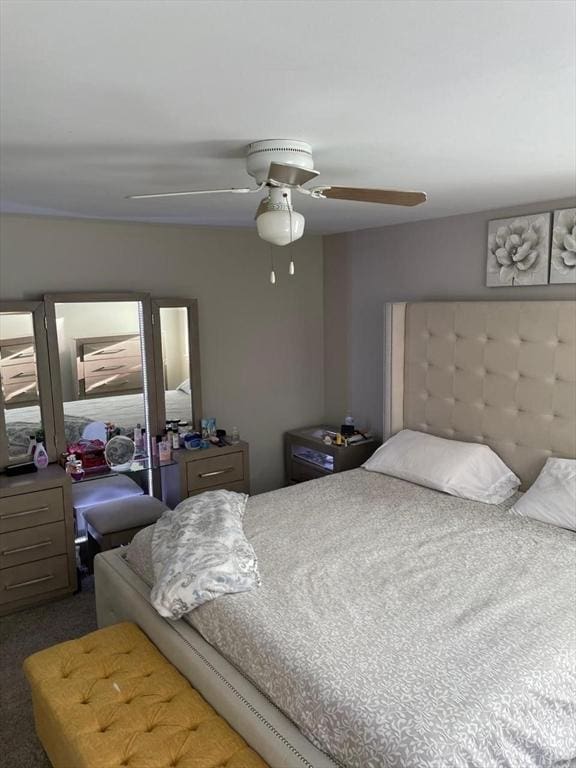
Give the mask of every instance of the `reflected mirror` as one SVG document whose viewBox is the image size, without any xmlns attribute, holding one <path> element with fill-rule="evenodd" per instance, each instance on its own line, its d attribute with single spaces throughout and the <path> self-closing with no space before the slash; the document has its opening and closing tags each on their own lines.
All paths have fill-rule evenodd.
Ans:
<svg viewBox="0 0 576 768">
<path fill-rule="evenodd" d="M 140 301 L 56 301 L 53 306 L 56 331 L 66 449 L 82 440 L 100 439 L 104 442 L 113 435 L 125 435 L 135 440 L 141 455 L 146 451 L 146 436 L 140 441 L 141 430 L 147 428 L 142 323 L 142 305 Z"/>
<path fill-rule="evenodd" d="M 34 331 L 33 311 L 0 312 L 0 377 L 2 389 L 8 460 L 12 460 L 26 456 L 31 436 L 39 437 L 42 430 L 42 420 L 39 391 L 36 347 Z"/>
</svg>

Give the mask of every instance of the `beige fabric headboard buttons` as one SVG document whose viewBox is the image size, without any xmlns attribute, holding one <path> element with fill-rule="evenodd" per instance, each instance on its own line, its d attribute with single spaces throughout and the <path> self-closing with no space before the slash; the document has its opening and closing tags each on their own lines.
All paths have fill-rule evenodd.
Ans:
<svg viewBox="0 0 576 768">
<path fill-rule="evenodd" d="M 396 334 L 390 326 L 394 313 L 388 312 L 387 339 L 395 338 L 395 366 L 403 356 L 403 392 L 399 393 L 398 375 L 385 377 L 385 381 L 396 383 L 396 390 L 386 394 L 385 412 L 398 414 L 398 403 L 402 404 L 403 424 L 388 422 L 388 431 L 397 431 L 401 426 L 454 439 L 486 443 L 493 448 L 521 479 L 525 487 L 533 481 L 549 456 L 576 458 L 576 301 L 509 301 L 505 302 L 437 302 L 396 305 Z M 397 353 L 402 323 L 405 327 L 403 355 Z"/>
</svg>

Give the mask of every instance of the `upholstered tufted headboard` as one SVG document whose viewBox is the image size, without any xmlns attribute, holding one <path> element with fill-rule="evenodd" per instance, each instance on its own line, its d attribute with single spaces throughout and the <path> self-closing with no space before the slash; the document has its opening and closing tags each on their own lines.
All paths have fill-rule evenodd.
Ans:
<svg viewBox="0 0 576 768">
<path fill-rule="evenodd" d="M 440 302 L 387 304 L 385 315 L 385 356 L 384 431 L 386 437 L 404 427 L 454 439 L 486 443 L 494 449 L 527 486 L 533 481 L 549 456 L 576 458 L 576 301 L 495 301 L 491 302 Z"/>
</svg>

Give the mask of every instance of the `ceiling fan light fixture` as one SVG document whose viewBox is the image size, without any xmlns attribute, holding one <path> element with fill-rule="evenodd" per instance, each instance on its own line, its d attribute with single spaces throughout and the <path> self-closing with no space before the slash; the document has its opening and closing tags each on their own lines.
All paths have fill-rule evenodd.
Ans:
<svg viewBox="0 0 576 768">
<path fill-rule="evenodd" d="M 284 246 L 301 238 L 304 232 L 305 220 L 303 215 L 297 212 L 286 210 L 271 210 L 261 213 L 256 220 L 257 231 L 260 238 L 276 246 Z"/>
</svg>

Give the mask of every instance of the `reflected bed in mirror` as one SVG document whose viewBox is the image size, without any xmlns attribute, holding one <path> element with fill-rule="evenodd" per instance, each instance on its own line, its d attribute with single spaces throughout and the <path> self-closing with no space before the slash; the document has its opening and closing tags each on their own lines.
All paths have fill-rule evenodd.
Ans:
<svg viewBox="0 0 576 768">
<path fill-rule="evenodd" d="M 43 431 L 43 421 L 41 413 L 38 364 L 35 331 L 34 308 L 27 311 L 0 311 L 0 378 L 2 389 L 3 412 L 7 436 L 7 460 L 12 461 L 24 457 L 27 452 L 30 438 Z"/>
<path fill-rule="evenodd" d="M 156 382 L 158 411 L 160 423 L 177 421 L 186 423 L 190 429 L 199 427 L 201 416 L 201 390 L 199 366 L 197 304 L 195 300 L 175 299 L 154 299 L 153 304 L 155 357 L 162 361 L 162 366 L 156 366 Z"/>
<path fill-rule="evenodd" d="M 85 437 L 85 431 L 96 422 L 103 422 L 108 426 L 109 434 L 133 435 L 136 427 L 147 428 L 149 419 L 146 397 L 146 362 L 143 325 L 143 301 L 138 294 L 106 295 L 88 294 L 84 296 L 76 294 L 69 297 L 64 295 L 46 297 L 50 345 L 51 364 L 54 371 L 59 371 L 59 377 L 53 376 L 53 391 L 59 383 L 63 411 L 56 410 L 57 436 L 60 452 Z"/>
</svg>

